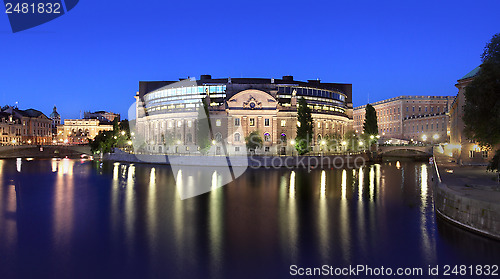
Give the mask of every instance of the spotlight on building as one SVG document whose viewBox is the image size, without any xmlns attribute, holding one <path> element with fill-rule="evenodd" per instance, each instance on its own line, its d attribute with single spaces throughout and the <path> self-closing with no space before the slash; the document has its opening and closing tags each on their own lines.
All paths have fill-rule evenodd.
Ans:
<svg viewBox="0 0 500 279">
<path fill-rule="evenodd" d="M 129 140 L 127 143 L 128 145 L 132 145 L 132 141 Z"/>
<path fill-rule="evenodd" d="M 27 143 L 30 144 L 32 143 L 31 140 L 28 140 Z"/>
<path fill-rule="evenodd" d="M 180 142 L 182 141 L 178 140 L 176 141 L 177 145 L 180 145 L 182 143 Z M 214 142 L 214 144 L 215 144 L 215 143 Z"/>
<path fill-rule="evenodd" d="M 434 141 L 435 140 L 439 139 L 439 135 L 438 134 L 434 134 L 433 137 Z"/>
<path fill-rule="evenodd" d="M 359 146 L 363 146 L 364 145 L 363 141 L 359 141 Z"/>
<path fill-rule="evenodd" d="M 377 135 L 376 138 L 379 139 L 380 137 L 380 135 Z"/>
<path fill-rule="evenodd" d="M 327 144 L 326 143 L 326 141 L 325 140 L 321 140 L 320 144 L 323 145 Z"/>
<path fill-rule="evenodd" d="M 374 140 L 373 139 L 376 137 L 374 135 L 370 135 L 370 139 Z"/>
<path fill-rule="evenodd" d="M 212 144 L 215 145 L 216 143 L 216 141 L 214 140 L 212 140 Z"/>
<path fill-rule="evenodd" d="M 121 131 L 121 135 L 125 135 L 125 131 Z"/>
<path fill-rule="evenodd" d="M 291 145 L 295 145 L 296 143 L 296 142 L 293 138 L 290 142 Z"/>
<path fill-rule="evenodd" d="M 12 144 L 14 144 L 14 145 L 18 142 L 15 140 L 16 139 L 12 140 Z"/>
<path fill-rule="evenodd" d="M 423 135 L 422 138 L 423 141 L 426 141 L 427 140 L 427 136 L 425 135 Z"/>
<path fill-rule="evenodd" d="M 346 141 L 342 141 L 341 144 L 343 146 L 344 146 L 348 143 Z"/>
</svg>

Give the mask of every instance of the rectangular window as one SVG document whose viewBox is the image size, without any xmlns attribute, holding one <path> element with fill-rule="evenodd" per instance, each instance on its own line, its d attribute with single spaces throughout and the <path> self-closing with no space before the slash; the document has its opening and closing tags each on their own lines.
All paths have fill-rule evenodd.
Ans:
<svg viewBox="0 0 500 279">
<path fill-rule="evenodd" d="M 264 121 L 264 126 L 268 127 L 269 125 L 270 127 L 270 119 L 266 118 Z"/>
<path fill-rule="evenodd" d="M 286 120 L 281 120 L 281 127 L 285 127 L 286 125 Z"/>
<path fill-rule="evenodd" d="M 234 121 L 234 125 L 236 126 L 240 126 L 240 119 L 239 118 L 235 118 Z"/>
<path fill-rule="evenodd" d="M 240 151 L 240 147 L 235 147 L 235 152 L 239 152 Z"/>
<path fill-rule="evenodd" d="M 270 148 L 271 147 L 266 146 L 265 148 L 265 152 L 269 152 Z"/>
<path fill-rule="evenodd" d="M 222 120 L 218 119 L 216 121 L 216 126 L 219 127 L 221 126 L 221 121 Z"/>
<path fill-rule="evenodd" d="M 249 126 L 255 126 L 255 119 L 254 118 L 250 118 L 249 121 Z"/>
<path fill-rule="evenodd" d="M 484 158 L 488 158 L 488 152 L 489 151 L 485 150 L 483 151 L 482 152 L 482 157 Z"/>
<path fill-rule="evenodd" d="M 474 151 L 473 150 L 469 150 L 469 157 L 472 158 L 474 157 Z"/>
</svg>

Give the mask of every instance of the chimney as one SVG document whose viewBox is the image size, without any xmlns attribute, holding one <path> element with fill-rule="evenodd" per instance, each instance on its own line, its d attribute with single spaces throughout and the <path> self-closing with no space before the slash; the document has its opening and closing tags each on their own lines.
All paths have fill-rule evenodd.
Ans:
<svg viewBox="0 0 500 279">
<path fill-rule="evenodd" d="M 284 81 L 293 81 L 293 76 L 283 76 L 282 79 Z"/>
<path fill-rule="evenodd" d="M 211 75 L 201 75 L 200 78 L 200 80 L 207 80 L 212 79 Z"/>
</svg>

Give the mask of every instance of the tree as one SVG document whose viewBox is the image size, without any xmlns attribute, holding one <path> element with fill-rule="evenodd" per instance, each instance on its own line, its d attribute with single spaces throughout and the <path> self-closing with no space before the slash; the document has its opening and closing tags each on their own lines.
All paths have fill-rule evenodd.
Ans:
<svg viewBox="0 0 500 279">
<path fill-rule="evenodd" d="M 249 151 L 254 151 L 257 149 L 262 147 L 263 143 L 263 141 L 259 131 L 253 131 L 246 137 L 245 138 L 246 146 Z"/>
<path fill-rule="evenodd" d="M 197 134 L 197 143 L 199 147 L 202 154 L 206 154 L 210 148 L 212 139 L 211 130 L 211 125 L 209 116 L 209 112 L 206 97 L 202 101 L 203 107 L 199 106 L 198 108 L 197 131 L 196 136 Z"/>
<path fill-rule="evenodd" d="M 474 140 L 479 144 L 486 147 L 492 147 L 500 143 L 500 33 L 493 36 L 491 40 L 486 46 L 484 51 L 481 57 L 483 62 L 480 66 L 480 70 L 472 82 L 466 87 L 465 94 L 465 100 L 463 120 L 465 125 L 464 132 L 470 139 Z"/>
<path fill-rule="evenodd" d="M 299 155 L 303 155 L 309 152 L 311 148 L 311 144 L 313 136 L 313 125 L 312 114 L 311 110 L 307 105 L 306 101 L 303 97 L 298 101 L 297 116 L 298 123 L 296 141 L 295 147 Z"/>
<path fill-rule="evenodd" d="M 378 134 L 378 129 L 377 116 L 375 108 L 370 104 L 367 104 L 365 108 L 365 120 L 363 126 L 364 132 L 367 136 L 371 136 L 376 137 Z"/>
</svg>

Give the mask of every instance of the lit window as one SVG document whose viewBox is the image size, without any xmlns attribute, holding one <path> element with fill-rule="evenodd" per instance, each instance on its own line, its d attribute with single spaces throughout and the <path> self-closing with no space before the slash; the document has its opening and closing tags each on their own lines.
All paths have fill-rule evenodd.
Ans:
<svg viewBox="0 0 500 279">
<path fill-rule="evenodd" d="M 187 123 L 187 125 L 190 129 L 192 126 L 192 122 L 190 119 Z"/>
<path fill-rule="evenodd" d="M 221 126 L 221 121 L 222 120 L 218 119 L 216 121 L 216 126 L 219 127 Z"/>
<path fill-rule="evenodd" d="M 472 158 L 474 157 L 474 151 L 473 150 L 469 150 L 469 157 Z"/>
<path fill-rule="evenodd" d="M 318 129 L 321 128 L 321 122 L 318 122 L 318 126 L 317 124 Z"/>
<path fill-rule="evenodd" d="M 255 119 L 254 118 L 250 118 L 249 121 L 249 126 L 255 126 Z"/>
<path fill-rule="evenodd" d="M 281 127 L 285 127 L 286 125 L 286 120 L 281 120 Z"/>
<path fill-rule="evenodd" d="M 271 137 L 269 133 L 265 133 L 264 136 L 264 141 L 269 142 L 271 141 Z"/>
<path fill-rule="evenodd" d="M 483 150 L 482 153 L 482 157 L 484 158 L 488 158 L 488 151 L 487 150 Z"/>
</svg>

